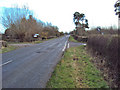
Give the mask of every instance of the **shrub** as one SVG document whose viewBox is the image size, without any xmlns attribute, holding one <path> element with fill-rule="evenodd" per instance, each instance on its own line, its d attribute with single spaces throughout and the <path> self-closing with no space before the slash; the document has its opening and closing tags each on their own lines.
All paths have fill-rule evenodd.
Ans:
<svg viewBox="0 0 120 90">
<path fill-rule="evenodd" d="M 74 39 L 80 42 L 87 42 L 88 41 L 88 37 L 87 36 L 83 36 L 71 35 L 75 38 Z"/>
<path fill-rule="evenodd" d="M 7 47 L 8 45 L 6 41 L 1 40 L 0 43 L 1 43 L 3 47 Z"/>
<path fill-rule="evenodd" d="M 119 75 L 118 68 L 120 68 L 120 67 L 117 67 L 120 65 L 120 61 L 118 55 L 118 50 L 120 47 L 120 45 L 118 45 L 118 36 L 102 35 L 91 35 L 93 36 L 89 36 L 87 44 L 88 49 L 93 51 L 94 54 L 98 53 L 96 54 L 100 56 L 103 58 L 105 58 L 106 66 L 109 68 L 110 72 L 109 74 L 113 76 L 111 77 L 115 79 L 115 83 L 118 83 L 118 79 L 120 76 L 119 77 L 118 73 Z"/>
<path fill-rule="evenodd" d="M 78 36 L 77 41 L 83 42 L 87 42 L 88 38 L 85 36 Z"/>
<path fill-rule="evenodd" d="M 89 35 L 98 34 L 104 33 L 102 34 L 108 34 L 113 35 L 114 34 L 118 34 L 118 30 L 116 29 L 111 29 L 107 28 L 109 29 L 102 28 L 100 33 L 98 30 L 97 32 L 97 28 L 87 31 L 88 36 Z"/>
</svg>

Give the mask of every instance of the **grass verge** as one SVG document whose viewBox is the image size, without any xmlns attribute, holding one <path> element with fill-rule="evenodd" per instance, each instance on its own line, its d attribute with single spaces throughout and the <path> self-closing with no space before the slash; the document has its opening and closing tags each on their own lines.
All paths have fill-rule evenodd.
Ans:
<svg viewBox="0 0 120 90">
<path fill-rule="evenodd" d="M 91 59 L 86 53 L 85 48 L 84 46 L 80 46 L 78 47 L 74 47 L 67 49 L 67 51 L 65 53 L 64 57 L 62 59 L 57 65 L 54 72 L 53 73 L 49 81 L 48 82 L 46 87 L 49 88 L 108 88 L 106 81 L 104 81 L 103 77 L 101 75 L 100 71 L 95 67 L 91 61 Z"/>
<path fill-rule="evenodd" d="M 31 42 L 34 44 L 42 43 L 44 41 L 33 41 L 35 42 Z"/>
<path fill-rule="evenodd" d="M 6 47 L 2 47 L 0 54 L 1 53 L 3 53 L 11 51 L 17 49 L 18 47 L 8 45 L 10 46 Z"/>
<path fill-rule="evenodd" d="M 79 41 L 75 40 L 71 35 L 69 38 L 69 41 L 73 42 L 77 42 Z"/>
<path fill-rule="evenodd" d="M 4 53 L 7 52 L 20 48 L 19 46 L 13 46 L 9 44 L 36 44 L 43 43 L 45 41 L 52 40 L 56 38 L 51 38 L 53 39 L 47 39 L 42 41 L 38 41 L 28 42 L 7 42 L 8 46 L 9 47 L 3 47 L 0 49 L 0 53 Z"/>
<path fill-rule="evenodd" d="M 6 42 L 9 44 L 36 44 L 44 42 L 42 41 L 35 41 L 31 42 Z"/>
</svg>

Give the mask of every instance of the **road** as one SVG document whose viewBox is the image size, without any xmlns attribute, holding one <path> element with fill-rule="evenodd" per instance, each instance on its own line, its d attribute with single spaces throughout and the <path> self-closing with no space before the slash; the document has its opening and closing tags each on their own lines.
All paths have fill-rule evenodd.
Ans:
<svg viewBox="0 0 120 90">
<path fill-rule="evenodd" d="M 45 88 L 47 82 L 51 76 L 52 73 L 56 65 L 59 61 L 61 58 L 62 52 L 63 52 L 65 48 L 65 44 L 67 43 L 69 36 L 65 36 L 52 40 L 46 41 L 43 43 L 38 44 L 28 47 L 21 48 L 10 52 L 4 53 L 2 55 L 2 64 L 0 65 L 2 68 L 2 87 L 5 88 Z"/>
</svg>

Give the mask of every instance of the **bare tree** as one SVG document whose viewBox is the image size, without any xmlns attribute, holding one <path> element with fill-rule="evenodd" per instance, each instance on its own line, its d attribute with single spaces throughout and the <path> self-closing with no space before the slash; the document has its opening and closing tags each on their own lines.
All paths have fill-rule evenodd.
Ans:
<svg viewBox="0 0 120 90">
<path fill-rule="evenodd" d="M 29 42 L 34 40 L 33 36 L 36 34 L 38 34 L 42 36 L 44 39 L 44 37 L 47 38 L 51 36 L 59 36 L 60 34 L 58 30 L 58 27 L 56 26 L 52 26 L 52 24 L 50 23 L 45 23 L 39 20 L 38 20 L 34 17 L 33 16 L 32 10 L 31 12 L 28 7 L 24 6 L 21 8 L 20 8 L 17 6 L 13 8 L 8 8 L 10 9 L 6 8 L 4 11 L 4 13 L 2 19 L 2 23 L 5 28 L 7 28 L 5 32 L 5 34 L 9 34 L 6 36 L 10 36 L 11 41 L 13 39 L 18 39 L 20 42 L 27 41 Z"/>
<path fill-rule="evenodd" d="M 25 18 L 29 15 L 33 14 L 32 11 L 30 11 L 28 7 L 24 5 L 22 8 L 18 7 L 18 6 L 10 8 L 4 8 L 2 19 L 2 25 L 6 28 L 10 28 L 13 24 L 18 25 L 20 23 L 21 19 L 25 17 Z"/>
<path fill-rule="evenodd" d="M 24 5 L 25 6 L 19 7 L 16 5 L 15 7 L 9 8 L 4 8 L 2 19 L 2 24 L 4 27 L 5 28 L 10 30 L 8 30 L 9 34 L 8 32 L 9 35 L 12 31 L 14 34 L 12 36 L 14 39 L 19 38 L 19 39 L 23 39 L 25 35 L 24 35 L 27 29 L 26 30 L 27 24 L 27 20 L 26 19 L 28 16 L 33 14 L 32 11 L 30 11 L 28 7 Z"/>
</svg>

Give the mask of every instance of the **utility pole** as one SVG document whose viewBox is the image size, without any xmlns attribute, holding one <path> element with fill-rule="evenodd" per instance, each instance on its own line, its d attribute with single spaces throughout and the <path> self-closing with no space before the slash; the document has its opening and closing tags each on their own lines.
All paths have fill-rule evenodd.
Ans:
<svg viewBox="0 0 120 90">
<path fill-rule="evenodd" d="M 118 30 L 120 30 L 120 0 L 118 0 L 115 4 L 114 6 L 115 8 L 116 15 L 118 15 Z"/>
<path fill-rule="evenodd" d="M 118 15 L 118 25 L 119 35 L 120 33 L 120 12 Z M 119 7 L 120 7 L 120 6 L 119 5 Z"/>
<path fill-rule="evenodd" d="M 118 30 L 120 30 L 120 13 L 118 16 Z"/>
<path fill-rule="evenodd" d="M 120 0 L 118 0 L 115 4 L 114 6 L 115 8 L 116 15 L 118 15 L 118 35 L 120 35 Z M 117 85 L 118 87 L 116 88 L 120 88 L 120 70 L 119 66 L 120 68 L 120 63 L 119 62 L 120 58 L 118 57 L 118 61 L 116 62 L 118 62 L 117 66 L 116 70 L 117 68 L 117 81 L 116 79 Z M 120 51 L 120 49 L 119 47 L 117 53 L 118 51 L 118 55 L 119 55 Z M 118 46 L 120 41 L 119 37 L 118 36 Z"/>
</svg>

